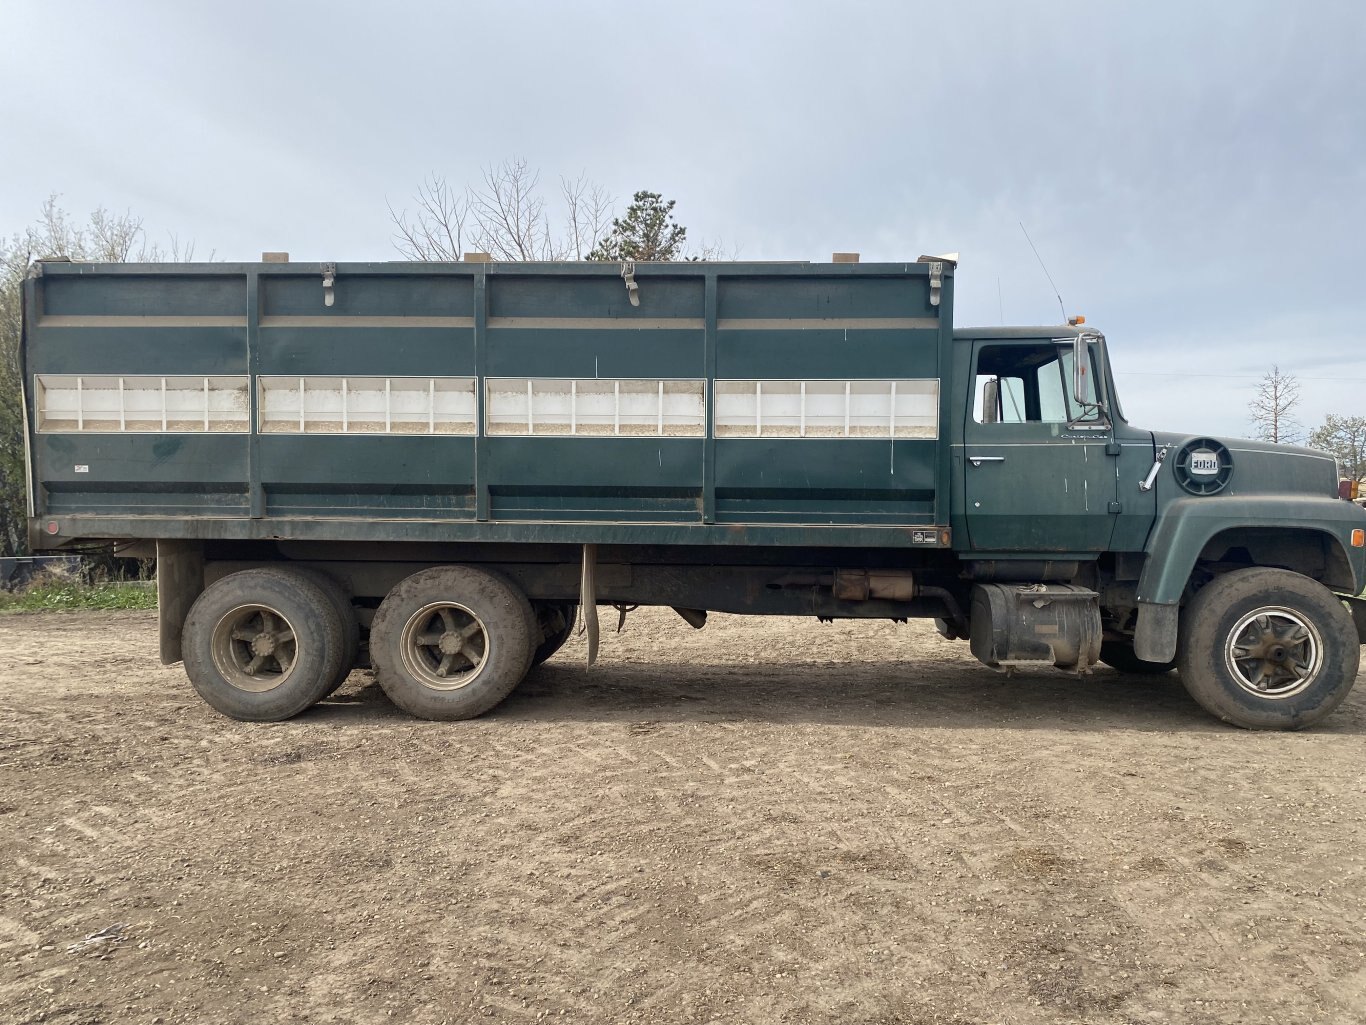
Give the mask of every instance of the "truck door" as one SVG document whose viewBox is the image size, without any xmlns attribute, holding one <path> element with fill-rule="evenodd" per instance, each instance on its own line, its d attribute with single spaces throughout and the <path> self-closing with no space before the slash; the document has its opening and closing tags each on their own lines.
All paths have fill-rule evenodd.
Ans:
<svg viewBox="0 0 1366 1025">
<path fill-rule="evenodd" d="M 979 340 L 973 343 L 974 393 L 966 415 L 962 465 L 970 548 L 980 552 L 1080 553 L 1102 551 L 1108 547 L 1116 508 L 1116 480 L 1113 435 L 1110 423 L 1094 406 L 1088 408 L 1073 397 L 1073 341 L 1035 340 Z M 1086 379 L 1091 390 L 1099 379 L 1092 353 Z"/>
</svg>

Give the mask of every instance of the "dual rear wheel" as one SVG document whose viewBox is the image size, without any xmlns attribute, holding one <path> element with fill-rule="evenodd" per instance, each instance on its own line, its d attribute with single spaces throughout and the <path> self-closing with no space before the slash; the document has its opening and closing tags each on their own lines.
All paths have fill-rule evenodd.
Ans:
<svg viewBox="0 0 1366 1025">
<path fill-rule="evenodd" d="M 401 581 L 381 603 L 370 629 L 370 657 L 378 681 L 395 705 L 426 719 L 465 719 L 484 713 L 505 698 L 532 667 L 551 657 L 573 632 L 574 605 L 548 602 L 533 608 L 523 593 L 503 575 L 465 565 L 422 570 Z M 335 580 L 313 569 L 294 567 L 269 567 L 236 572 L 215 582 L 196 600 L 185 623 L 182 646 L 187 673 L 197 692 L 215 709 L 235 719 L 273 722 L 291 717 L 330 695 L 344 682 L 357 659 L 359 628 L 349 595 Z"/>
<path fill-rule="evenodd" d="M 424 569 L 399 582 L 382 602 L 371 626 L 371 657 L 378 681 L 394 704 L 419 717 L 436 720 L 466 719 L 483 713 L 504 699 L 528 672 L 540 634 L 535 613 L 523 593 L 501 575 L 473 567 L 453 566 Z"/>
<path fill-rule="evenodd" d="M 232 573 L 209 586 L 192 605 L 182 633 L 182 651 L 187 674 L 197 693 L 216 710 L 235 719 L 250 721 L 279 721 L 293 716 L 330 694 L 354 663 L 355 648 L 334 594 L 313 575 L 282 568 L 259 568 Z"/>
</svg>

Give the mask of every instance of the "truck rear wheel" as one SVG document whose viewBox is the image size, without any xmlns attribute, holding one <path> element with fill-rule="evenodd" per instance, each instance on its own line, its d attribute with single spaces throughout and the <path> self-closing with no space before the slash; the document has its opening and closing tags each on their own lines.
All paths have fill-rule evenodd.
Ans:
<svg viewBox="0 0 1366 1025">
<path fill-rule="evenodd" d="M 1217 577 L 1198 592 L 1183 611 L 1177 662 L 1183 684 L 1199 705 L 1223 720 L 1248 729 L 1300 729 L 1321 721 L 1343 701 L 1353 686 L 1360 663 L 1360 648 L 1351 617 L 1329 590 L 1306 576 L 1279 569 L 1248 568 Z"/>
<path fill-rule="evenodd" d="M 395 704 L 422 719 L 455 720 L 478 716 L 503 700 L 524 677 L 532 661 L 535 616 L 525 596 L 505 578 L 481 569 L 459 566 L 424 569 L 399 582 L 382 602 L 374 618 L 370 635 L 371 658 L 379 684 Z"/>
<path fill-rule="evenodd" d="M 304 710 L 327 694 L 343 657 L 342 626 L 331 602 L 321 588 L 303 575 L 265 567 L 237 572 L 216 581 L 200 595 L 188 613 L 181 640 L 187 676 L 200 696 L 219 712 L 243 721 L 282 721 Z"/>
<path fill-rule="evenodd" d="M 329 696 L 341 687 L 356 665 L 359 649 L 359 623 L 348 592 L 336 579 L 322 571 L 306 567 L 290 567 L 289 571 L 305 576 L 316 584 L 322 590 L 335 611 L 342 630 L 342 653 L 337 672 L 330 687 L 324 697 Z"/>
<path fill-rule="evenodd" d="M 1175 661 L 1163 663 L 1151 662 L 1138 658 L 1131 643 L 1120 641 L 1103 641 L 1100 651 L 1100 661 L 1122 673 L 1138 675 L 1160 675 L 1168 673 L 1177 666 Z"/>
<path fill-rule="evenodd" d="M 538 604 L 534 609 L 537 620 L 539 642 L 535 646 L 531 663 L 532 667 L 538 666 L 553 656 L 566 642 L 573 633 L 577 615 L 577 605 L 572 603 Z"/>
</svg>

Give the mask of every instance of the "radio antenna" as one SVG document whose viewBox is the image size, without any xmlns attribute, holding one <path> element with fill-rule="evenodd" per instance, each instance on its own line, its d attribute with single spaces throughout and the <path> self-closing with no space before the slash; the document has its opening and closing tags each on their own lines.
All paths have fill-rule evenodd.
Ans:
<svg viewBox="0 0 1366 1025">
<path fill-rule="evenodd" d="M 1067 320 L 1064 306 L 1060 294 L 1039 253 L 1023 224 L 1021 220 L 1019 224 L 1046 277 L 1054 291 L 1062 313 L 1064 324 Z"/>
</svg>

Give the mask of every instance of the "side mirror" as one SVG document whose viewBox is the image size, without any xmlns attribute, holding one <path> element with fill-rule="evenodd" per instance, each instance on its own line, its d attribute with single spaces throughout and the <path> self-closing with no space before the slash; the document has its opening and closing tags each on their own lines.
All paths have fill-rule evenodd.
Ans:
<svg viewBox="0 0 1366 1025">
<path fill-rule="evenodd" d="M 1087 387 L 1087 375 L 1090 364 L 1089 355 L 1089 340 L 1087 336 L 1079 334 L 1073 340 L 1073 380 L 1074 398 L 1083 408 L 1094 407 L 1095 403 L 1091 396 L 1096 393 L 1090 391 Z"/>
<path fill-rule="evenodd" d="M 1103 422 L 1107 419 L 1105 407 L 1101 398 L 1102 390 L 1099 381 L 1093 380 L 1093 363 L 1091 357 L 1091 344 L 1101 340 L 1101 336 L 1093 331 L 1077 335 L 1073 339 L 1073 396 L 1082 411 L 1080 419 L 1094 415 L 1098 421 Z"/>
</svg>

